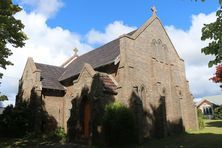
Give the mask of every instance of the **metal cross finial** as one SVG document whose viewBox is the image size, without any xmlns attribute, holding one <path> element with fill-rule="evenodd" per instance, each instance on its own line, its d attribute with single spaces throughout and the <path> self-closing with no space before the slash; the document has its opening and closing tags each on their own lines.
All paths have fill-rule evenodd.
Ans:
<svg viewBox="0 0 222 148">
<path fill-rule="evenodd" d="M 155 6 L 154 6 L 150 8 L 152 9 L 151 10 L 153 14 L 156 14 L 157 10 Z"/>
<path fill-rule="evenodd" d="M 78 49 L 76 48 L 73 49 L 75 55 L 77 55 Z"/>
</svg>

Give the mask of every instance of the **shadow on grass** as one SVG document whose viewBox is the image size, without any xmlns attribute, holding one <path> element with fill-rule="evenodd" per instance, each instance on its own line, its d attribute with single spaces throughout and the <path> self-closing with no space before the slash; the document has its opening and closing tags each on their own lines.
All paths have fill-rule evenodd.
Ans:
<svg viewBox="0 0 222 148">
<path fill-rule="evenodd" d="M 217 127 L 222 128 L 222 120 L 213 120 L 210 122 L 204 123 L 207 125 L 205 126 L 213 127 Z"/>
<path fill-rule="evenodd" d="M 185 134 L 176 135 L 162 139 L 158 140 L 154 139 L 147 142 L 144 146 L 145 147 L 166 148 L 207 148 L 211 147 L 216 148 L 221 148 L 222 144 L 222 134 L 203 133 L 192 134 L 188 133 L 183 133 Z"/>
<path fill-rule="evenodd" d="M 32 138 L 29 137 L 25 138 L 1 138 L 0 141 L 0 147 L 7 148 L 25 148 L 57 148 L 87 148 L 87 146 L 83 145 L 74 144 L 66 143 L 55 143 L 51 141 L 47 141 L 46 139 L 42 138 Z"/>
<path fill-rule="evenodd" d="M 34 139 L 18 138 L 2 138 L 1 137 L 0 142 L 1 147 L 7 148 L 16 147 L 34 147 L 38 146 L 39 140 L 40 139 Z"/>
</svg>

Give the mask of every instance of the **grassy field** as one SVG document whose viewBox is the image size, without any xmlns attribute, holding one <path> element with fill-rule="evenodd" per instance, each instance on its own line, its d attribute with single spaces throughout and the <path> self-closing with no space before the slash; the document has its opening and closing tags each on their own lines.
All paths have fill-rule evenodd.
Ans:
<svg viewBox="0 0 222 148">
<path fill-rule="evenodd" d="M 197 131 L 190 131 L 186 133 L 179 135 L 173 136 L 158 140 L 152 140 L 146 143 L 143 147 L 146 148 L 146 147 L 151 148 L 222 148 L 222 120 L 205 120 L 205 128 L 201 130 Z"/>
<path fill-rule="evenodd" d="M 137 148 L 222 148 L 222 120 L 206 120 L 205 122 L 205 126 L 206 126 L 203 130 L 197 131 L 190 131 L 186 133 L 169 137 L 162 139 L 159 140 L 155 139 L 151 140 L 143 145 L 144 146 L 140 146 Z M 64 144 L 54 143 L 41 139 L 34 139 L 27 137 L 28 138 L 18 139 L 0 139 L 0 147 L 6 148 L 17 147 L 47 147 L 61 147 L 80 148 L 84 148 L 84 146 L 77 145 L 71 144 Z"/>
</svg>

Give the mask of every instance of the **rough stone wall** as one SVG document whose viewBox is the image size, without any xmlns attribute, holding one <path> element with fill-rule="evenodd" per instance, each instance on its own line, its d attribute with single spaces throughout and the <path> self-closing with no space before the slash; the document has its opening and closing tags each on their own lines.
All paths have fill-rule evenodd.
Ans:
<svg viewBox="0 0 222 148">
<path fill-rule="evenodd" d="M 40 75 L 40 71 L 37 69 L 36 68 L 34 62 L 32 58 L 28 58 L 27 62 L 24 69 L 23 74 L 19 82 L 18 95 L 17 93 L 16 103 L 23 101 L 25 101 L 29 102 L 33 91 L 37 90 L 41 90 L 42 88 L 41 89 Z"/>
<path fill-rule="evenodd" d="M 112 96 L 103 92 L 103 86 L 100 79 L 100 75 L 102 75 L 102 73 L 98 73 L 93 70 L 91 66 L 86 64 L 80 74 L 78 78 L 78 79 L 73 81 L 73 85 L 69 85 L 65 96 L 64 109 L 64 126 L 69 136 L 70 140 L 79 139 L 81 139 L 81 136 L 84 136 L 82 132 L 83 128 L 83 108 L 84 110 L 83 102 L 84 102 L 86 98 L 90 103 L 92 108 L 91 110 L 90 129 L 90 135 L 91 135 L 90 139 L 94 141 L 102 142 L 102 128 L 101 126 L 102 122 L 102 118 L 104 111 L 105 106 L 111 99 L 112 101 Z"/>
<path fill-rule="evenodd" d="M 92 81 L 92 75 L 85 69 L 84 68 L 80 75 L 78 79 L 73 82 L 73 85 L 69 85 L 66 92 L 64 106 L 64 127 L 67 132 L 67 122 L 69 119 L 71 114 L 72 104 L 73 99 L 78 98 L 81 96 L 81 93 L 84 87 L 89 89 L 89 92 L 91 87 Z"/>
<path fill-rule="evenodd" d="M 154 21 L 144 30 L 140 33 L 138 37 L 134 39 L 127 37 L 122 37 L 120 43 L 121 50 L 120 61 L 118 72 L 120 75 L 120 79 L 119 83 L 120 87 L 118 93 L 117 99 L 120 99 L 120 101 L 129 106 L 129 100 L 134 90 L 140 97 L 142 101 L 144 111 L 151 115 L 154 118 L 147 118 L 148 123 L 154 124 L 155 118 L 154 113 L 158 108 L 160 104 L 160 100 L 161 96 L 165 96 L 166 110 L 167 128 L 170 133 L 172 128 L 176 127 L 180 128 L 180 125 L 183 124 L 184 128 L 188 129 L 192 128 L 193 129 L 197 129 L 196 118 L 196 114 L 191 95 L 189 89 L 187 81 L 185 77 L 184 62 L 181 60 L 158 19 L 154 19 Z"/>
<path fill-rule="evenodd" d="M 64 127 L 64 99 L 63 97 L 51 96 L 44 96 L 42 100 L 44 103 L 44 111 L 46 111 L 48 113 L 49 117 L 53 117 L 56 121 L 57 127 Z"/>
<path fill-rule="evenodd" d="M 185 75 L 184 62 L 180 58 L 162 26 L 159 19 L 154 19 L 147 28 L 140 32 L 137 38 L 132 38 L 124 36 L 120 38 L 120 62 L 116 66 L 112 65 L 97 69 L 98 71 L 105 72 L 112 75 L 118 83 L 118 94 L 115 99 L 130 107 L 131 103 L 130 98 L 139 98 L 140 100 L 133 100 L 139 104 L 136 108 L 142 112 L 140 117 L 141 121 L 139 124 L 144 126 L 144 131 L 141 131 L 144 137 L 149 137 L 155 134 L 155 126 L 163 129 L 163 136 L 171 133 L 174 129 L 179 128 L 182 123 L 185 129 L 197 129 L 197 121 L 195 109 L 193 103 L 192 97 L 189 91 L 189 87 Z M 99 85 L 95 85 L 94 80 L 95 71 L 90 66 L 85 66 L 79 76 L 77 80 L 70 80 L 66 87 L 66 93 L 64 97 L 56 97 L 56 95 L 45 95 L 43 99 L 46 111 L 55 118 L 58 123 L 58 126 L 63 126 L 67 132 L 67 124 L 71 116 L 71 110 L 75 107 L 80 107 L 77 102 L 77 106 L 73 106 L 76 99 L 81 99 L 81 97 L 83 90 L 89 92 L 94 102 L 94 107 L 99 108 L 98 104 L 105 104 L 102 99 L 110 97 L 102 93 L 94 94 L 92 89 L 98 90 L 100 86 Z M 37 71 L 32 60 L 28 60 L 22 79 L 21 91 L 24 98 L 29 98 L 32 88 L 36 87 L 41 88 L 40 79 L 40 71 Z M 160 118 L 157 118 L 157 113 L 161 113 Z M 161 125 L 158 125 L 161 121 L 166 122 Z M 98 101 L 95 103 L 97 99 L 103 101 Z"/>
<path fill-rule="evenodd" d="M 42 102 L 41 98 L 42 86 L 40 80 L 40 73 L 41 71 L 37 69 L 32 58 L 28 58 L 21 78 L 19 82 L 18 95 L 17 93 L 16 100 L 16 106 L 17 106 L 25 104 L 29 105 L 27 107 L 31 108 L 33 110 L 30 112 L 30 116 L 33 121 L 33 125 L 30 127 L 33 132 L 37 133 L 41 132 L 41 125 L 42 121 L 41 114 L 41 106 Z"/>
</svg>

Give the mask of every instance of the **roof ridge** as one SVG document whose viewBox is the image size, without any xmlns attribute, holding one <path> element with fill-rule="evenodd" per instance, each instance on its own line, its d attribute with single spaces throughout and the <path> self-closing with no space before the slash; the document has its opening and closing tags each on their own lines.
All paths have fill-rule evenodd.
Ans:
<svg viewBox="0 0 222 148">
<path fill-rule="evenodd" d="M 104 55 L 104 54 L 104 50 L 109 51 L 110 48 L 117 48 L 116 45 L 117 43 L 119 47 L 119 43 L 120 37 L 117 38 L 107 43 L 92 50 L 80 56 L 70 63 L 65 69 L 65 70 L 59 79 L 61 81 L 62 81 L 69 78 L 75 75 L 81 71 L 81 70 L 82 69 L 74 70 L 71 68 L 75 63 L 80 66 L 84 66 L 81 64 L 88 63 L 95 68 L 95 64 L 97 66 L 101 66 L 107 63 L 110 63 L 110 61 L 102 61 L 101 57 L 102 58 L 103 58 L 111 55 L 107 54 L 109 55 Z M 75 71 L 72 76 L 69 75 L 71 74 L 66 74 L 70 71 Z M 113 53 L 109 53 L 115 55 L 116 49 L 113 49 Z M 95 59 L 92 58 L 97 56 L 101 56 L 99 58 Z M 114 45 L 116 47 L 111 47 Z M 103 55 L 97 55 L 99 54 L 103 54 Z M 102 51 L 103 53 L 99 52 Z M 96 59 L 96 63 L 95 61 Z"/>
<path fill-rule="evenodd" d="M 121 37 L 121 36 L 117 38 L 110 41 L 109 42 L 102 45 L 93 49 L 92 50 L 85 53 L 79 56 L 76 57 L 79 58 L 87 54 L 92 52 L 105 46 L 108 45 L 108 44 L 120 39 Z M 132 31 L 126 34 L 126 35 L 130 35 L 130 36 L 138 30 L 139 29 L 136 29 Z M 72 58 L 75 56 L 70 57 Z"/>
<path fill-rule="evenodd" d="M 64 67 L 53 65 L 41 63 L 35 62 L 33 63 L 37 64 L 44 65 L 53 67 L 65 69 Z"/>
<path fill-rule="evenodd" d="M 87 53 L 91 53 L 96 50 L 108 45 L 109 44 L 121 38 L 119 37 L 115 39 L 114 39 L 111 41 L 96 48 L 83 54 L 80 56 L 77 57 L 79 58 L 83 56 L 89 54 Z"/>
</svg>

